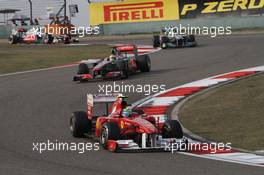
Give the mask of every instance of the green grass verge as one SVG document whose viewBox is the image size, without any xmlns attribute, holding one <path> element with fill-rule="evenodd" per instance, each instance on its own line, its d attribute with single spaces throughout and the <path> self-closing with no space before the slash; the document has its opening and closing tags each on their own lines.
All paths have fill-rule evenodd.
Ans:
<svg viewBox="0 0 264 175">
<path fill-rule="evenodd" d="M 82 60 L 82 59 L 101 58 L 108 56 L 110 53 L 110 47 L 105 45 L 81 46 L 76 46 L 54 45 L 9 45 L 5 43 L 0 43 L 0 74 L 29 70 L 35 69 L 44 68 L 66 64 L 71 63 Z"/>
<path fill-rule="evenodd" d="M 238 81 L 234 83 L 217 88 L 206 93 L 196 96 L 184 105 L 180 112 L 180 119 L 183 125 L 194 133 L 208 139 L 221 142 L 231 142 L 233 147 L 243 148 L 250 150 L 263 150 L 264 148 L 264 95 L 264 76 L 263 74 Z"/>
</svg>

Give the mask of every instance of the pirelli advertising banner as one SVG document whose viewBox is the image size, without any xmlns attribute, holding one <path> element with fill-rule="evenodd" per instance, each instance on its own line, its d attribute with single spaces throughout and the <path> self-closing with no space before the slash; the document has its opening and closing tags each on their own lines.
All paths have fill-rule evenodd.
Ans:
<svg viewBox="0 0 264 175">
<path fill-rule="evenodd" d="M 185 18 L 194 18 L 198 17 L 215 16 L 226 16 L 233 15 L 231 16 L 250 15 L 263 14 L 264 12 L 264 0 L 179 0 L 179 4 L 180 18 L 184 19 Z"/>
<path fill-rule="evenodd" d="M 161 21 L 176 20 L 190 18 L 195 18 L 213 16 L 226 16 L 233 15 L 231 16 L 250 15 L 258 15 L 264 13 L 264 0 L 122 0 L 124 1 L 104 2 L 90 3 L 90 24 L 94 25 L 112 23 L 121 23 L 140 22 Z"/>
<path fill-rule="evenodd" d="M 99 2 L 90 4 L 90 25 L 94 25 L 112 23 L 122 23 L 139 22 L 160 21 L 175 20 L 179 19 L 178 2 L 177 0 L 123 0 L 125 1 L 109 2 Z"/>
</svg>

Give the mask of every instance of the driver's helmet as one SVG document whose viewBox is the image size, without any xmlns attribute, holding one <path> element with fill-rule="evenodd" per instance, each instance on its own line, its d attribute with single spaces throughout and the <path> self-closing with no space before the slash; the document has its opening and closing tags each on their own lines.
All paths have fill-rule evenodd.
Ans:
<svg viewBox="0 0 264 175">
<path fill-rule="evenodd" d="M 126 108 L 122 110 L 122 116 L 124 117 L 128 117 L 132 114 L 132 110 L 128 108 Z"/>
<path fill-rule="evenodd" d="M 164 33 L 166 32 L 166 28 L 164 27 L 162 27 L 161 32 Z"/>
<path fill-rule="evenodd" d="M 122 101 L 121 104 L 122 109 L 125 109 L 128 105 L 126 101 Z"/>
<path fill-rule="evenodd" d="M 113 55 L 112 55 L 109 57 L 110 61 L 116 61 L 117 59 L 117 57 Z"/>
</svg>

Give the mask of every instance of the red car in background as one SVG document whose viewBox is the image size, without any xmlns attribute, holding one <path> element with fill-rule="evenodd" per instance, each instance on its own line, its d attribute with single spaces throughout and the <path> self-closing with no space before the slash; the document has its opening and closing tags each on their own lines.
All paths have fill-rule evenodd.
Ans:
<svg viewBox="0 0 264 175">
<path fill-rule="evenodd" d="M 21 43 L 28 44 L 51 44 L 60 43 L 69 44 L 72 42 L 78 42 L 80 41 L 76 38 L 72 38 L 74 37 L 69 33 L 70 29 L 75 26 L 64 24 L 52 24 L 54 25 L 42 26 L 31 26 L 27 27 L 23 26 L 17 28 L 13 28 L 11 34 L 8 39 L 10 45 L 11 44 L 17 44 Z"/>
</svg>

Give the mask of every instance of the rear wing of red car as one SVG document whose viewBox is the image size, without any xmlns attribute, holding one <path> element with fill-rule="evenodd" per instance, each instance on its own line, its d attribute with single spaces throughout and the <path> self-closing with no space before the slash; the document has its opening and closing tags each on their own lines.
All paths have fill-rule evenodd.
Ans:
<svg viewBox="0 0 264 175">
<path fill-rule="evenodd" d="M 108 116 L 111 110 L 111 104 L 112 104 L 119 98 L 121 94 L 102 95 L 87 94 L 87 114 L 89 119 L 92 120 L 94 116 Z M 97 111 L 94 110 L 98 109 L 97 110 Z"/>
</svg>

